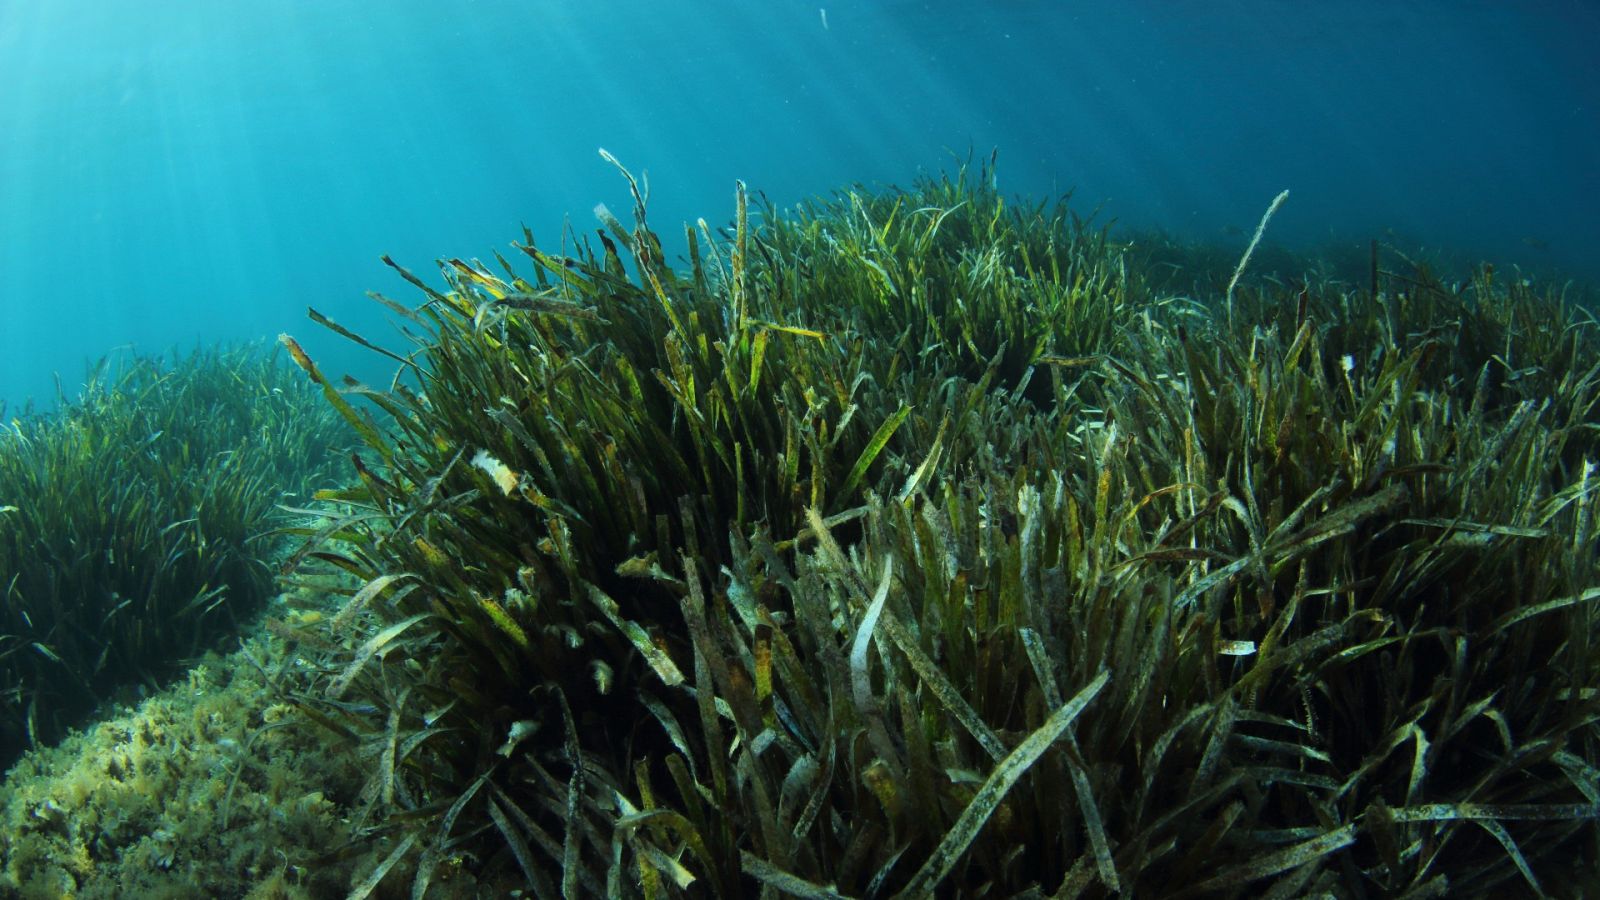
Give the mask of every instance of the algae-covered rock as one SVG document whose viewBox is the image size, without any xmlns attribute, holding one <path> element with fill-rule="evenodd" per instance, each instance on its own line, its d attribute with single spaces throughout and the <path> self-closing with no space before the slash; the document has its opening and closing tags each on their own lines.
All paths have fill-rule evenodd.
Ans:
<svg viewBox="0 0 1600 900">
<path fill-rule="evenodd" d="M 325 733 L 301 722 L 267 685 L 283 643 L 259 638 L 229 657 L 208 656 L 184 681 L 130 709 L 73 734 L 57 746 L 25 754 L 0 786 L 0 894 L 27 897 L 338 897 L 348 889 L 347 864 L 322 859 L 350 840 L 345 808 L 357 779 L 354 756 L 330 746 Z"/>
</svg>

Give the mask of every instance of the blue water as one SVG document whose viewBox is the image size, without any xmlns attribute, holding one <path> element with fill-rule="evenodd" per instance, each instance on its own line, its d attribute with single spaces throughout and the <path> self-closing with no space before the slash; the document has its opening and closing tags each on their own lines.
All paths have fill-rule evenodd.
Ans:
<svg viewBox="0 0 1600 900">
<path fill-rule="evenodd" d="M 564 218 L 587 231 L 598 201 L 627 218 L 627 186 L 595 152 L 602 146 L 652 182 L 651 223 L 670 240 L 687 220 L 727 221 L 737 178 L 783 205 L 849 183 L 899 183 L 998 147 L 1002 188 L 1040 197 L 1073 188 L 1079 205 L 1120 222 L 1241 244 L 1277 191 L 1292 190 L 1268 237 L 1288 245 L 1389 236 L 1538 270 L 1600 279 L 1600 6 L 1590 0 L 1385 2 L 1000 0 L 964 4 L 907 0 L 479 0 L 473 2 L 306 0 L 128 2 L 0 0 L 0 401 L 52 400 L 56 371 L 69 397 L 81 385 L 85 359 L 131 345 L 141 351 L 294 332 L 329 371 L 376 375 L 374 359 L 304 319 L 308 304 L 384 343 L 401 341 L 364 289 L 415 299 L 377 260 L 383 252 L 424 273 L 439 256 L 488 257 L 530 226 L 542 244 L 558 243 Z"/>
</svg>

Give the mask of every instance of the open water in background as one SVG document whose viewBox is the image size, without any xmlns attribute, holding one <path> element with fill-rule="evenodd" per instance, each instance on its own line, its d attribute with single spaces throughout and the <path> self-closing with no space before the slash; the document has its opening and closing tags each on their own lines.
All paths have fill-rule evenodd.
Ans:
<svg viewBox="0 0 1600 900">
<path fill-rule="evenodd" d="M 683 221 L 727 222 L 737 178 L 784 205 L 855 182 L 898 185 L 999 148 L 1001 189 L 1042 199 L 1073 187 L 1080 211 L 1242 247 L 1276 192 L 1291 189 L 1268 240 L 1302 247 L 1388 236 L 1528 268 L 1600 281 L 1600 4 L 1593 0 L 1292 2 L 1288 0 L 938 0 L 257 0 L 0 0 L 0 401 L 54 400 L 53 371 L 74 396 L 87 359 L 130 344 L 145 352 L 294 332 L 329 373 L 381 377 L 380 360 L 304 319 L 308 304 L 392 347 L 402 343 L 365 289 L 413 302 L 416 293 L 377 261 L 382 252 L 428 277 L 436 257 L 488 257 L 530 226 L 542 246 L 556 245 L 565 218 L 587 232 L 599 201 L 629 222 L 627 185 L 595 152 L 603 146 L 652 183 L 651 224 L 676 251 Z"/>
</svg>

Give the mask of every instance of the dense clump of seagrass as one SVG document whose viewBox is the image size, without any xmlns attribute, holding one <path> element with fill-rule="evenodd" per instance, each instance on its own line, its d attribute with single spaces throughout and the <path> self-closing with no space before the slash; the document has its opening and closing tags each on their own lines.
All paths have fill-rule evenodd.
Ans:
<svg viewBox="0 0 1600 900">
<path fill-rule="evenodd" d="M 0 767 L 33 743 L 50 743 L 120 687 L 157 681 L 237 627 L 269 593 L 273 583 L 263 539 L 286 492 L 309 493 L 317 474 L 329 472 L 330 448 L 347 437 L 344 426 L 277 354 L 246 346 L 166 358 L 144 357 L 102 362 L 92 370 L 81 396 L 50 413 L 32 413 L 10 421 L 0 433 L 0 692 Z"/>
<path fill-rule="evenodd" d="M 418 893 L 467 867 L 490 883 L 526 883 L 538 895 L 1053 896 L 1440 895 L 1449 890 L 1569 890 L 1600 861 L 1596 517 L 1600 356 L 1591 321 L 1549 295 L 1481 273 L 1451 288 L 1417 267 L 1374 273 L 1367 287 L 1323 279 L 1186 296 L 1152 290 L 1124 247 L 1058 205 L 1007 205 L 985 169 L 890 192 L 855 191 L 750 222 L 742 186 L 730 237 L 690 229 L 685 271 L 667 268 L 636 183 L 632 230 L 601 209 L 598 245 L 568 234 L 565 255 L 519 243 L 533 271 L 446 260 L 443 289 L 400 269 L 426 296 L 416 309 L 382 298 L 414 331 L 392 389 L 336 388 L 288 337 L 290 350 L 370 444 L 358 487 L 324 496 L 344 505 L 301 554 L 362 578 L 333 622 L 322 688 L 298 699 L 303 711 L 372 756 L 371 833 L 392 848 L 356 893 L 404 870 Z"/>
</svg>

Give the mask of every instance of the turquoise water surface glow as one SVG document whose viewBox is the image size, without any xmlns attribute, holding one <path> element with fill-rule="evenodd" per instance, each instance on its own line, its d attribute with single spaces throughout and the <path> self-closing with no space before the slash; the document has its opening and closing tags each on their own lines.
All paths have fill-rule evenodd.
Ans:
<svg viewBox="0 0 1600 900">
<path fill-rule="evenodd" d="M 542 244 L 558 243 L 563 220 L 589 230 L 597 201 L 626 212 L 626 186 L 595 153 L 600 146 L 651 178 L 653 223 L 670 240 L 684 220 L 727 221 L 735 178 L 785 204 L 853 182 L 899 183 L 998 147 L 1003 188 L 1041 197 L 1072 188 L 1085 211 L 1100 205 L 1119 222 L 1241 244 L 1274 193 L 1293 190 L 1271 236 L 1290 245 L 1388 236 L 1583 279 L 1600 277 L 1600 7 L 1582 2 L 1086 2 L 1010 0 L 963 4 L 906 0 L 649 2 L 641 0 L 480 0 L 462 3 L 265 0 L 259 3 L 2 0 L 0 33 L 0 400 L 53 399 L 55 371 L 73 395 L 87 359 L 130 344 L 142 351 L 295 332 L 330 371 L 376 375 L 372 358 L 304 320 L 307 304 L 382 341 L 394 334 L 363 290 L 411 295 L 376 259 L 385 252 L 421 272 L 438 256 L 488 256 L 530 226 Z"/>
</svg>

